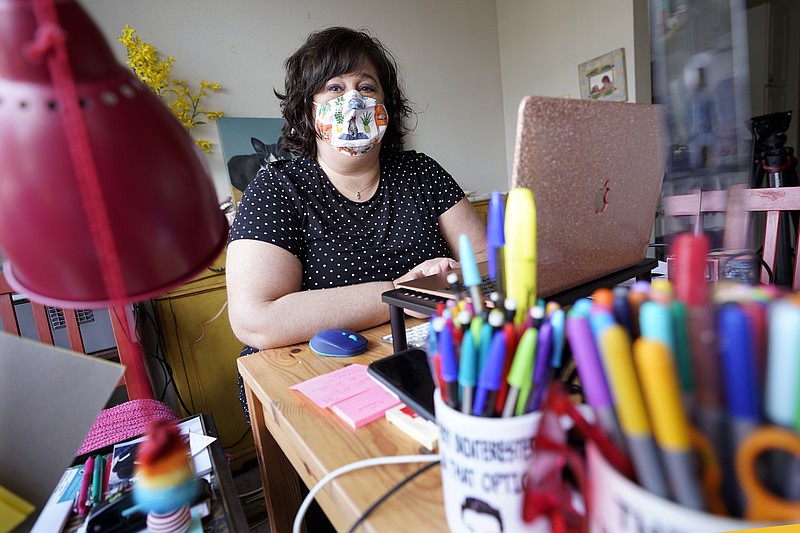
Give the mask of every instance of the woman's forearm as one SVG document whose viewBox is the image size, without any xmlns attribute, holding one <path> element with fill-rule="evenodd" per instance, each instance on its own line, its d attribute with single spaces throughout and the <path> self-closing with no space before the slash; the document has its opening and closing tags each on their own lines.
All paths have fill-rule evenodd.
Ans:
<svg viewBox="0 0 800 533">
<path fill-rule="evenodd" d="M 244 343 L 255 348 L 264 349 L 290 345 L 308 341 L 318 331 L 329 328 L 347 328 L 357 331 L 367 329 L 388 321 L 390 308 L 381 299 L 381 294 L 394 288 L 393 282 L 371 282 L 351 286 L 295 292 L 286 295 L 276 300 L 253 303 L 251 308 L 231 316 L 231 323 L 237 337 Z"/>
</svg>

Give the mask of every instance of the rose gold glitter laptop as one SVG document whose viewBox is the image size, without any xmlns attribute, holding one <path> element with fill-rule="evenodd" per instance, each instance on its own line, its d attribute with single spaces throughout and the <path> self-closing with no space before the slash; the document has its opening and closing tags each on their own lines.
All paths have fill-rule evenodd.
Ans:
<svg viewBox="0 0 800 533">
<path fill-rule="evenodd" d="M 537 258 L 538 296 L 544 298 L 637 264 L 645 258 L 660 194 L 667 154 L 663 108 L 656 105 L 527 96 L 523 99 L 519 109 L 511 187 L 526 187 L 532 190 L 537 213 Z M 444 274 L 405 282 L 402 287 L 443 296 L 452 296 Z"/>
</svg>

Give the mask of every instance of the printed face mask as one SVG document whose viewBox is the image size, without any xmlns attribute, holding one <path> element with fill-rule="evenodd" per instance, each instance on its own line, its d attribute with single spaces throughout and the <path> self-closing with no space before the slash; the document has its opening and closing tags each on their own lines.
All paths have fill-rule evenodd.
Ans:
<svg viewBox="0 0 800 533">
<path fill-rule="evenodd" d="M 375 99 L 363 96 L 357 90 L 352 90 L 326 103 L 320 104 L 315 103 L 317 110 L 315 120 L 316 129 L 322 139 L 334 146 L 341 152 L 356 156 L 365 154 L 380 142 L 388 124 L 388 115 L 384 106 Z"/>
</svg>

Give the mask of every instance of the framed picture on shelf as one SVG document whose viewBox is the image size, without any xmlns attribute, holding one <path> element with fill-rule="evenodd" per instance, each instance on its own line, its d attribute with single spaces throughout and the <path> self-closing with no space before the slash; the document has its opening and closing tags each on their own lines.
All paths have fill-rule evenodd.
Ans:
<svg viewBox="0 0 800 533">
<path fill-rule="evenodd" d="M 578 66 L 580 88 L 582 98 L 587 99 L 618 101 L 627 101 L 627 86 L 624 47 L 613 51 L 583 63 Z"/>
<path fill-rule="evenodd" d="M 284 118 L 222 117 L 216 120 L 224 159 L 231 187 L 231 195 L 237 207 L 247 185 L 254 179 L 258 171 L 273 161 L 294 158 L 291 154 L 281 149 L 280 144 L 281 129 L 284 123 Z"/>
</svg>

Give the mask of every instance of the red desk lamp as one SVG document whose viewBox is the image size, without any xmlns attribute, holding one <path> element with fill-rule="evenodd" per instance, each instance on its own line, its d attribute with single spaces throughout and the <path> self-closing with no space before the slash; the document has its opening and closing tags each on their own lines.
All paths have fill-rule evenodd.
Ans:
<svg viewBox="0 0 800 533">
<path fill-rule="evenodd" d="M 155 94 L 136 79 L 132 72 L 117 62 L 96 25 L 74 0 L 0 0 L 0 254 L 7 259 L 2 269 L 10 285 L 36 302 L 66 308 L 110 307 L 126 335 L 116 335 L 121 362 L 127 365 L 126 380 L 130 397 L 154 398 L 138 344 L 133 343 L 120 306 L 161 294 L 195 276 L 216 258 L 226 243 L 228 224 L 218 206 L 211 178 L 188 133 Z"/>
<path fill-rule="evenodd" d="M 0 249 L 7 260 L 2 269 L 10 285 L 33 300 L 60 307 L 87 308 L 116 306 L 153 297 L 195 276 L 221 252 L 227 237 L 227 223 L 218 205 L 211 178 L 188 133 L 155 94 L 137 80 L 131 71 L 117 62 L 96 25 L 74 0 L 0 0 Z"/>
</svg>

